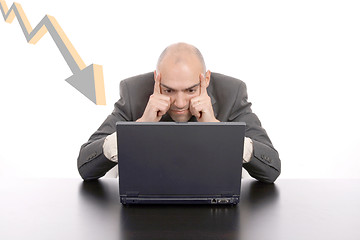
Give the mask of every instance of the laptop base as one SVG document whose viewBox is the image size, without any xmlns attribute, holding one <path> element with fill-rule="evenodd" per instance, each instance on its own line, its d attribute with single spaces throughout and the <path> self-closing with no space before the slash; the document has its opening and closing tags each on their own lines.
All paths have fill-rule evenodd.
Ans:
<svg viewBox="0 0 360 240">
<path fill-rule="evenodd" d="M 162 198 L 143 197 L 145 198 L 138 197 L 134 198 L 130 197 L 120 197 L 120 199 L 121 203 L 125 205 L 130 204 L 203 204 L 216 205 L 214 204 L 228 205 L 230 204 L 235 205 L 239 203 L 239 197 L 218 197 L 210 198 L 212 197 L 201 198 L 197 197 L 197 198 L 168 198 L 160 197 Z"/>
</svg>

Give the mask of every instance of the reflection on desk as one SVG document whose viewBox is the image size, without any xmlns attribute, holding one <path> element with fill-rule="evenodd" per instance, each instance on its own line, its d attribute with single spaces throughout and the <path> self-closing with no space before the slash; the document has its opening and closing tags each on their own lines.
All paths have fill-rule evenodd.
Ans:
<svg viewBox="0 0 360 240">
<path fill-rule="evenodd" d="M 275 184 L 263 184 L 257 181 L 253 181 L 243 185 L 241 205 L 245 207 L 233 206 L 193 205 L 143 205 L 123 206 L 119 209 L 120 223 L 120 231 L 122 239 L 209 239 L 237 239 L 240 234 L 242 225 L 246 227 L 247 223 L 240 224 L 241 215 L 259 214 L 262 210 L 271 209 L 267 206 L 275 203 L 278 196 Z M 81 193 L 94 207 L 104 208 L 104 203 L 108 206 L 112 204 L 118 207 L 119 203 L 118 194 L 113 192 L 113 187 L 108 185 L 106 182 L 98 181 L 100 182 L 85 182 L 82 184 Z M 112 194 L 116 195 L 116 198 L 109 198 Z M 117 199 L 113 202 L 109 202 L 112 200 Z"/>
<path fill-rule="evenodd" d="M 265 184 L 250 180 L 243 180 L 240 205 L 234 206 L 192 205 L 146 205 L 122 206 L 119 200 L 118 184 L 117 179 L 107 179 L 91 182 L 85 182 L 75 179 L 67 179 L 7 180 L 3 179 L 0 186 L 1 198 L 1 223 L 0 239 L 137 239 L 292 239 L 360 239 L 359 221 L 360 217 L 359 201 L 360 197 L 360 180 L 288 180 L 280 179 L 274 184 Z"/>
</svg>

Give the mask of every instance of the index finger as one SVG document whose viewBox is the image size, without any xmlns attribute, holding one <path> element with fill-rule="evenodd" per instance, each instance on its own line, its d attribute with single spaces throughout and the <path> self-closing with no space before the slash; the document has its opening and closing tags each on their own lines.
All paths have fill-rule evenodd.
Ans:
<svg viewBox="0 0 360 240">
<path fill-rule="evenodd" d="M 204 74 L 200 74 L 200 95 L 204 95 L 205 93 L 207 96 L 207 92 L 206 90 L 207 88 Z"/>
<path fill-rule="evenodd" d="M 154 86 L 154 93 L 161 94 L 160 82 L 161 76 L 160 78 L 160 74 L 159 72 L 156 76 Z"/>
</svg>

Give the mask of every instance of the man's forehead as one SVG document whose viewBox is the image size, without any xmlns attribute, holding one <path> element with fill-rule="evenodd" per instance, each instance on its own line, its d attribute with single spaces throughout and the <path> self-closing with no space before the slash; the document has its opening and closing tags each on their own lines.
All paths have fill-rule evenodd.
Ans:
<svg viewBox="0 0 360 240">
<path fill-rule="evenodd" d="M 172 69 L 169 71 L 160 71 L 161 77 L 160 83 L 164 84 L 168 87 L 176 89 L 183 89 L 188 88 L 200 82 L 200 72 L 194 71 L 189 71 L 189 69 Z"/>
<path fill-rule="evenodd" d="M 200 82 L 201 67 L 197 64 L 190 62 L 185 61 L 181 63 L 173 64 L 169 62 L 164 61 L 160 69 L 158 69 L 161 75 L 161 79 L 160 82 L 166 87 L 177 90 L 182 90 L 187 89 L 192 87 Z"/>
<path fill-rule="evenodd" d="M 199 81 L 198 83 L 187 86 L 186 85 L 181 87 L 181 89 L 177 89 L 178 87 L 173 86 L 169 86 L 165 84 L 161 83 L 160 84 L 161 86 L 169 89 L 178 90 L 185 90 L 197 87 L 201 84 L 200 83 Z"/>
</svg>

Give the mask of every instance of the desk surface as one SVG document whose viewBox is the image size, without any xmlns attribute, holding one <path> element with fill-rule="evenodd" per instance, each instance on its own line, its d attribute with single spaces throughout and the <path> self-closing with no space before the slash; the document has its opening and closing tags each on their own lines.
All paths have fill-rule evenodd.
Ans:
<svg viewBox="0 0 360 240">
<path fill-rule="evenodd" d="M 0 179 L 0 239 L 88 239 L 104 239 L 108 240 L 117 239 L 242 239 L 246 240 L 257 239 L 277 240 L 284 239 L 325 239 L 329 240 L 334 239 L 360 239 L 360 179 L 354 180 L 292 180 L 280 179 L 274 184 L 262 184 L 256 181 L 243 179 L 240 204 L 236 207 L 226 206 L 122 206 L 119 201 L 118 184 L 117 179 L 105 179 L 94 182 L 83 182 L 78 179 Z"/>
</svg>

